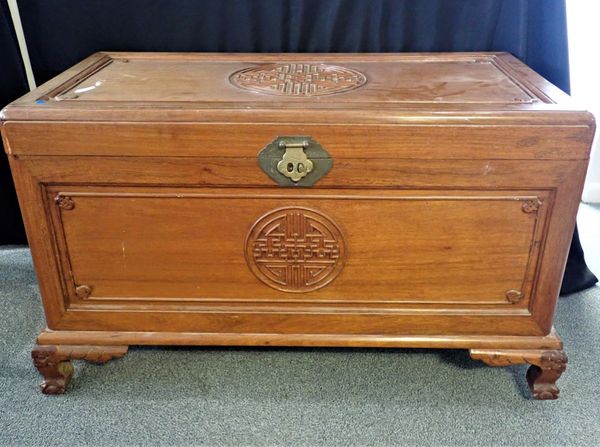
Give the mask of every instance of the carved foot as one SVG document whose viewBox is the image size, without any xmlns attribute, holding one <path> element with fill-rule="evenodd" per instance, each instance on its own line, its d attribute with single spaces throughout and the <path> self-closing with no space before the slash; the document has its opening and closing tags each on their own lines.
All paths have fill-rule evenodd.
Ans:
<svg viewBox="0 0 600 447">
<path fill-rule="evenodd" d="M 111 359 L 124 356 L 127 352 L 129 346 L 115 346 L 63 345 L 35 345 L 32 351 L 32 357 L 34 365 L 44 378 L 41 387 L 43 394 L 63 394 L 65 391 L 72 377 L 74 369 L 71 360 L 85 360 L 96 363 L 105 363 Z"/>
<path fill-rule="evenodd" d="M 57 346 L 38 346 L 36 345 L 32 352 L 32 357 L 34 365 L 45 379 L 41 385 L 41 389 L 44 394 L 60 394 L 64 393 L 72 377 L 74 369 L 72 364 L 69 360 L 61 359 L 57 356 Z"/>
<path fill-rule="evenodd" d="M 470 354 L 473 359 L 482 361 L 491 366 L 507 366 L 517 364 L 530 364 L 526 377 L 534 398 L 542 400 L 557 399 L 559 396 L 559 390 L 555 383 L 566 369 L 568 359 L 566 353 L 561 350 L 503 350 L 471 349 Z"/>
</svg>

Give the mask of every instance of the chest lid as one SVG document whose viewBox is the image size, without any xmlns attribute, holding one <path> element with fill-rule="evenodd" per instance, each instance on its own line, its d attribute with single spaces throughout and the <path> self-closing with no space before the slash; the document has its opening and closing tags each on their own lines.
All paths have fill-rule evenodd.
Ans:
<svg viewBox="0 0 600 447">
<path fill-rule="evenodd" d="M 499 115 L 509 112 L 526 113 L 565 110 L 556 102 L 566 100 L 566 96 L 511 55 L 502 53 L 378 54 L 328 54 L 96 53 L 14 103 L 3 111 L 3 120 L 53 120 L 170 121 L 250 120 L 276 122 L 308 122 L 317 120 L 321 122 L 394 122 L 410 119 L 441 119 Z"/>
<path fill-rule="evenodd" d="M 569 97 L 508 53 L 369 54 L 238 54 L 200 53 L 96 53 L 3 109 L 0 116 L 6 152 L 17 155 L 116 155 L 220 157 L 255 157 L 258 151 L 279 136 L 309 136 L 324 146 L 335 158 L 366 156 L 373 158 L 508 158 L 513 159 L 588 158 L 593 129 L 593 117 L 570 103 Z"/>
</svg>

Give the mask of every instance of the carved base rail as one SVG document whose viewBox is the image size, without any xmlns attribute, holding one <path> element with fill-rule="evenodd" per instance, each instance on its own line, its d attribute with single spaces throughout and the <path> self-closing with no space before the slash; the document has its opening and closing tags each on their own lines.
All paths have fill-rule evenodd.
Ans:
<svg viewBox="0 0 600 447">
<path fill-rule="evenodd" d="M 568 359 L 564 351 L 560 350 L 530 349 L 470 349 L 470 356 L 475 360 L 480 360 L 491 366 L 507 366 L 519 364 L 530 364 L 526 377 L 534 398 L 542 400 L 559 398 L 559 390 L 555 383 L 566 369 Z M 47 394 L 61 394 L 66 391 L 74 371 L 72 360 L 83 360 L 95 363 L 102 364 L 116 358 L 124 357 L 128 350 L 128 345 L 35 345 L 32 351 L 33 363 L 45 380 L 41 384 L 42 393 Z"/>
</svg>

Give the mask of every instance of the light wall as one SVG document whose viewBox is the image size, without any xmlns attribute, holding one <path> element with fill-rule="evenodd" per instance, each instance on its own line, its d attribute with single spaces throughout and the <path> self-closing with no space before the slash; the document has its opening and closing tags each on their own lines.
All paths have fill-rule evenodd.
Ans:
<svg viewBox="0 0 600 447">
<path fill-rule="evenodd" d="M 571 93 L 577 102 L 584 105 L 595 114 L 598 125 L 597 135 L 600 130 L 600 0 L 567 0 L 567 11 L 571 80 Z M 592 155 L 582 201 L 590 203 L 600 203 L 600 153 L 599 142 L 600 138 L 596 137 L 595 146 L 592 151 Z"/>
</svg>

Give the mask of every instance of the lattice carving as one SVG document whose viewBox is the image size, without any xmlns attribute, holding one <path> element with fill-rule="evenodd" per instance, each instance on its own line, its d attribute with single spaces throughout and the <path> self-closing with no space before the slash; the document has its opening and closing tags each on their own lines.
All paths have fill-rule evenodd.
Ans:
<svg viewBox="0 0 600 447">
<path fill-rule="evenodd" d="M 274 95 L 307 97 L 332 94 L 345 92 L 363 86 L 367 80 L 365 75 L 355 70 L 344 67 L 331 65 L 308 63 L 280 63 L 278 64 L 266 64 L 244 69 L 232 74 L 230 79 L 233 84 L 240 88 L 256 92 Z"/>
<path fill-rule="evenodd" d="M 306 292 L 322 288 L 331 282 L 343 269 L 346 254 L 343 236 L 338 226 L 328 217 L 318 211 L 297 207 L 289 207 L 275 210 L 264 215 L 254 224 L 248 235 L 246 242 L 246 260 L 253 273 L 263 282 L 273 288 L 288 292 Z"/>
</svg>

